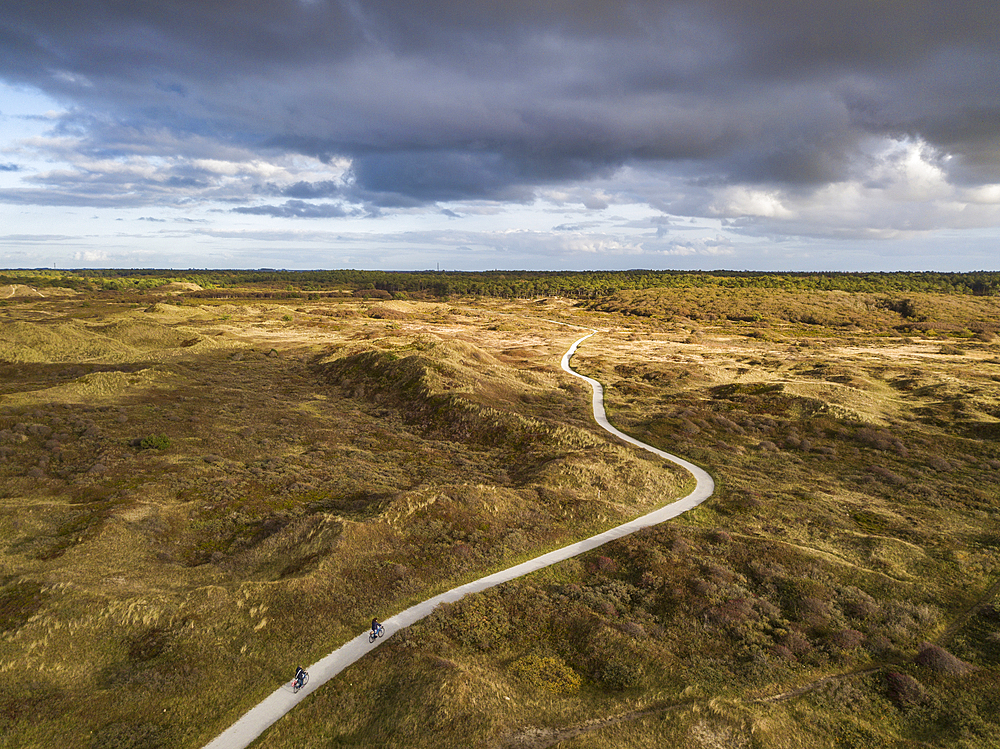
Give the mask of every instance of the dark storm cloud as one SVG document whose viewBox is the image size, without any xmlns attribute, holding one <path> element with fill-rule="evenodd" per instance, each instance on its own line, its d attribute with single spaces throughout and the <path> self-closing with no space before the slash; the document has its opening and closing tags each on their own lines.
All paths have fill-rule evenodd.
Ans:
<svg viewBox="0 0 1000 749">
<path fill-rule="evenodd" d="M 383 207 L 400 207 L 428 202 L 481 198 L 514 201 L 528 201 L 532 195 L 520 185 L 523 181 L 510 162 L 498 154 L 436 150 L 415 152 L 394 152 L 362 155 L 355 158 L 352 170 L 355 196 Z"/>
<path fill-rule="evenodd" d="M 309 199 L 326 198 L 343 195 L 343 185 L 337 182 L 327 180 L 318 182 L 307 182 L 301 181 L 283 188 L 275 187 L 276 192 L 285 197 L 301 199 Z"/>
<path fill-rule="evenodd" d="M 328 162 L 343 156 L 353 165 L 348 183 L 304 182 L 281 189 L 292 200 L 343 198 L 386 208 L 462 199 L 529 201 L 536 187 L 608 175 L 626 163 L 679 164 L 690 173 L 713 174 L 723 183 L 771 184 L 804 190 L 855 175 L 866 137 L 883 136 L 919 138 L 955 156 L 946 167 L 954 179 L 973 184 L 1000 178 L 1000 37 L 1000 3 L 975 0 L 635 0 L 480 1 L 318 0 L 131 2 L 18 2 L 0 14 L 0 75 L 13 82 L 30 84 L 79 107 L 101 113 L 105 123 L 91 140 L 113 152 L 157 151 L 127 134 L 159 132 L 164 156 L 169 141 L 207 149 L 242 148 L 304 153 Z"/>
</svg>

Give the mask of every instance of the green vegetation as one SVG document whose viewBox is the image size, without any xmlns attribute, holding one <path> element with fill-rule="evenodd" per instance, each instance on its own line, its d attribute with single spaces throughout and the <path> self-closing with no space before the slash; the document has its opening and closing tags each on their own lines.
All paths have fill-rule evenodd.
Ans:
<svg viewBox="0 0 1000 749">
<path fill-rule="evenodd" d="M 602 329 L 573 360 L 577 369 L 604 382 L 610 418 L 629 433 L 711 468 L 718 494 L 691 513 L 531 576 L 439 608 L 316 692 L 261 739 L 260 746 L 523 746 L 992 747 L 1000 743 L 995 697 L 1000 671 L 1000 351 L 992 274 L 405 274 L 241 272 L 18 272 L 0 281 L 34 287 L 0 308 L 0 667 L 0 728 L 9 746 L 199 747 L 293 673 L 382 618 L 444 589 L 633 517 L 683 493 L 687 476 L 604 436 L 591 421 L 589 392 L 559 370 L 559 358 L 579 332 L 550 320 Z M 509 301 L 526 293 L 571 297 Z"/>
<path fill-rule="evenodd" d="M 795 292 L 810 291 L 839 291 L 853 293 L 923 293 L 994 296 L 1000 293 L 1000 272 L 947 273 L 929 272 L 858 273 L 826 272 L 768 273 L 744 271 L 721 271 L 701 272 L 637 270 L 623 271 L 492 271 L 482 272 L 438 271 L 398 272 L 354 270 L 302 271 L 270 270 L 216 270 L 98 269 L 57 271 L 39 270 L 7 271 L 0 273 L 0 286 L 22 284 L 43 288 L 62 287 L 89 292 L 164 292 L 169 285 L 198 285 L 202 289 L 186 289 L 187 295 L 196 298 L 314 299 L 331 293 L 362 298 L 392 298 L 468 296 L 511 298 L 554 296 L 583 299 L 602 298 L 621 291 L 663 288 L 684 289 L 748 289 Z"/>
<path fill-rule="evenodd" d="M 168 436 L 160 434 L 162 435 L 151 435 L 141 439 L 138 446 L 142 449 L 149 449 L 162 450 L 168 448 L 171 442 Z"/>
</svg>

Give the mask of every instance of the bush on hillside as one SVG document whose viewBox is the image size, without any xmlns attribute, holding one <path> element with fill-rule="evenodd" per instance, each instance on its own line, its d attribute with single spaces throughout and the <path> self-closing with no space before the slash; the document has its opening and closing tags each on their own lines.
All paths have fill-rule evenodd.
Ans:
<svg viewBox="0 0 1000 749">
<path fill-rule="evenodd" d="M 146 450 L 150 449 L 161 450 L 168 448 L 171 443 L 170 439 L 164 435 L 151 435 L 141 439 L 138 446 L 142 449 Z"/>
<path fill-rule="evenodd" d="M 929 643 L 923 643 L 918 654 L 914 659 L 917 664 L 934 671 L 949 675 L 964 675 L 973 670 L 973 666 L 961 660 L 940 646 Z"/>
<path fill-rule="evenodd" d="M 560 659 L 553 656 L 540 656 L 533 654 L 518 659 L 511 667 L 512 673 L 519 679 L 539 686 L 548 691 L 558 694 L 573 694 L 579 691 L 582 679 L 574 670 Z"/>
</svg>

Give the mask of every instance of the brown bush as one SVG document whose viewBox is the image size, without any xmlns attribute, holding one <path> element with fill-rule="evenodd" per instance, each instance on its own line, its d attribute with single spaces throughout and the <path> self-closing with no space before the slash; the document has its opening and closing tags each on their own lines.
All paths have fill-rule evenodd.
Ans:
<svg viewBox="0 0 1000 749">
<path fill-rule="evenodd" d="M 592 574 L 614 574 L 618 569 L 617 563 L 611 558 L 602 555 L 597 557 L 587 565 L 588 571 Z"/>
<path fill-rule="evenodd" d="M 876 656 L 883 656 L 893 651 L 893 645 L 891 640 L 883 634 L 873 634 L 868 637 L 865 646 L 867 651 Z"/>
<path fill-rule="evenodd" d="M 869 596 L 861 598 L 857 598 L 842 602 L 841 607 L 845 614 L 853 619 L 864 620 L 875 617 L 879 613 L 880 608 L 877 602 Z"/>
<path fill-rule="evenodd" d="M 837 631 L 831 634 L 828 639 L 829 645 L 836 650 L 849 650 L 858 647 L 863 643 L 865 638 L 864 634 L 857 630 L 848 628 Z"/>
<path fill-rule="evenodd" d="M 793 630 L 788 633 L 782 640 L 781 644 L 797 656 L 807 653 L 812 650 L 812 646 L 809 642 L 800 632 Z"/>
<path fill-rule="evenodd" d="M 927 459 L 926 463 L 932 468 L 937 471 L 944 472 L 950 472 L 955 469 L 947 460 L 939 456 L 932 456 Z"/>
<path fill-rule="evenodd" d="M 715 584 L 708 580 L 698 578 L 690 581 L 690 589 L 696 596 L 703 597 L 707 597 L 715 591 L 717 587 Z"/>
<path fill-rule="evenodd" d="M 620 621 L 613 624 L 615 629 L 636 639 L 646 639 L 649 635 L 641 624 L 631 621 Z"/>
<path fill-rule="evenodd" d="M 701 566 L 701 572 L 703 577 L 716 584 L 723 584 L 731 582 L 734 577 L 733 572 L 725 567 L 712 562 L 708 562 Z"/>
<path fill-rule="evenodd" d="M 407 319 L 408 315 L 398 310 L 382 306 L 372 306 L 368 311 L 368 316 L 374 319 L 393 320 L 402 320 Z"/>
<path fill-rule="evenodd" d="M 379 289 L 360 289 L 353 292 L 353 296 L 361 298 L 391 299 L 392 295 L 390 292 Z"/>
<path fill-rule="evenodd" d="M 907 455 L 907 451 L 901 440 L 885 430 L 866 427 L 862 427 L 855 433 L 855 439 L 865 445 L 880 450 L 886 451 L 891 450 L 904 457 Z"/>
<path fill-rule="evenodd" d="M 726 601 L 713 608 L 709 613 L 710 620 L 719 625 L 729 625 L 738 626 L 745 622 L 751 615 L 753 611 L 750 601 L 743 598 L 739 598 Z"/>
<path fill-rule="evenodd" d="M 940 646 L 930 643 L 923 643 L 918 654 L 914 659 L 917 664 L 934 671 L 949 675 L 959 676 L 969 673 L 974 667 L 958 658 Z"/>
<path fill-rule="evenodd" d="M 670 546 L 670 551 L 675 554 L 682 555 L 688 554 L 690 550 L 690 546 L 685 539 L 678 537 L 672 540 Z"/>
<path fill-rule="evenodd" d="M 801 614 L 806 615 L 812 614 L 827 617 L 831 614 L 831 605 L 829 601 L 813 596 L 805 596 L 799 602 L 798 607 Z"/>
<path fill-rule="evenodd" d="M 891 701 L 898 707 L 903 709 L 918 706 L 927 702 L 928 698 L 927 694 L 920 682 L 908 675 L 890 671 L 886 675 L 888 695 Z"/>
<path fill-rule="evenodd" d="M 771 647 L 771 652 L 773 656 L 779 659 L 787 661 L 795 661 L 796 659 L 792 651 L 784 645 L 777 644 Z"/>
<path fill-rule="evenodd" d="M 900 485 L 906 483 L 906 480 L 902 477 L 890 470 L 881 466 L 873 465 L 869 467 L 869 472 L 876 478 L 886 483 L 894 485 Z"/>
</svg>

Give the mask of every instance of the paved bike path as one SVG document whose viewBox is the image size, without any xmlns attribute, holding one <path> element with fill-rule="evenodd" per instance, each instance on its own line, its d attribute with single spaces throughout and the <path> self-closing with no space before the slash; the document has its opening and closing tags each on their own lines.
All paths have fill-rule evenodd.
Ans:
<svg viewBox="0 0 1000 749">
<path fill-rule="evenodd" d="M 205 749 L 245 749 L 268 728 L 312 692 L 379 645 L 389 636 L 429 615 L 438 604 L 456 601 L 470 593 L 484 590 L 573 557 L 644 528 L 661 523 L 693 508 L 712 495 L 715 483 L 706 471 L 683 459 L 649 445 L 619 431 L 609 423 L 605 412 L 602 385 L 597 381 L 573 371 L 568 363 L 580 344 L 595 333 L 591 333 L 576 341 L 564 355 L 561 364 L 565 371 L 588 382 L 593 390 L 593 413 L 598 424 L 623 441 L 653 453 L 688 470 L 696 478 L 696 486 L 690 494 L 652 512 L 592 537 L 547 553 L 523 563 L 458 587 L 417 604 L 383 621 L 386 636 L 372 644 L 368 640 L 368 631 L 356 637 L 308 668 L 310 682 L 296 694 L 292 692 L 289 681 L 252 709 L 205 747 Z"/>
</svg>

